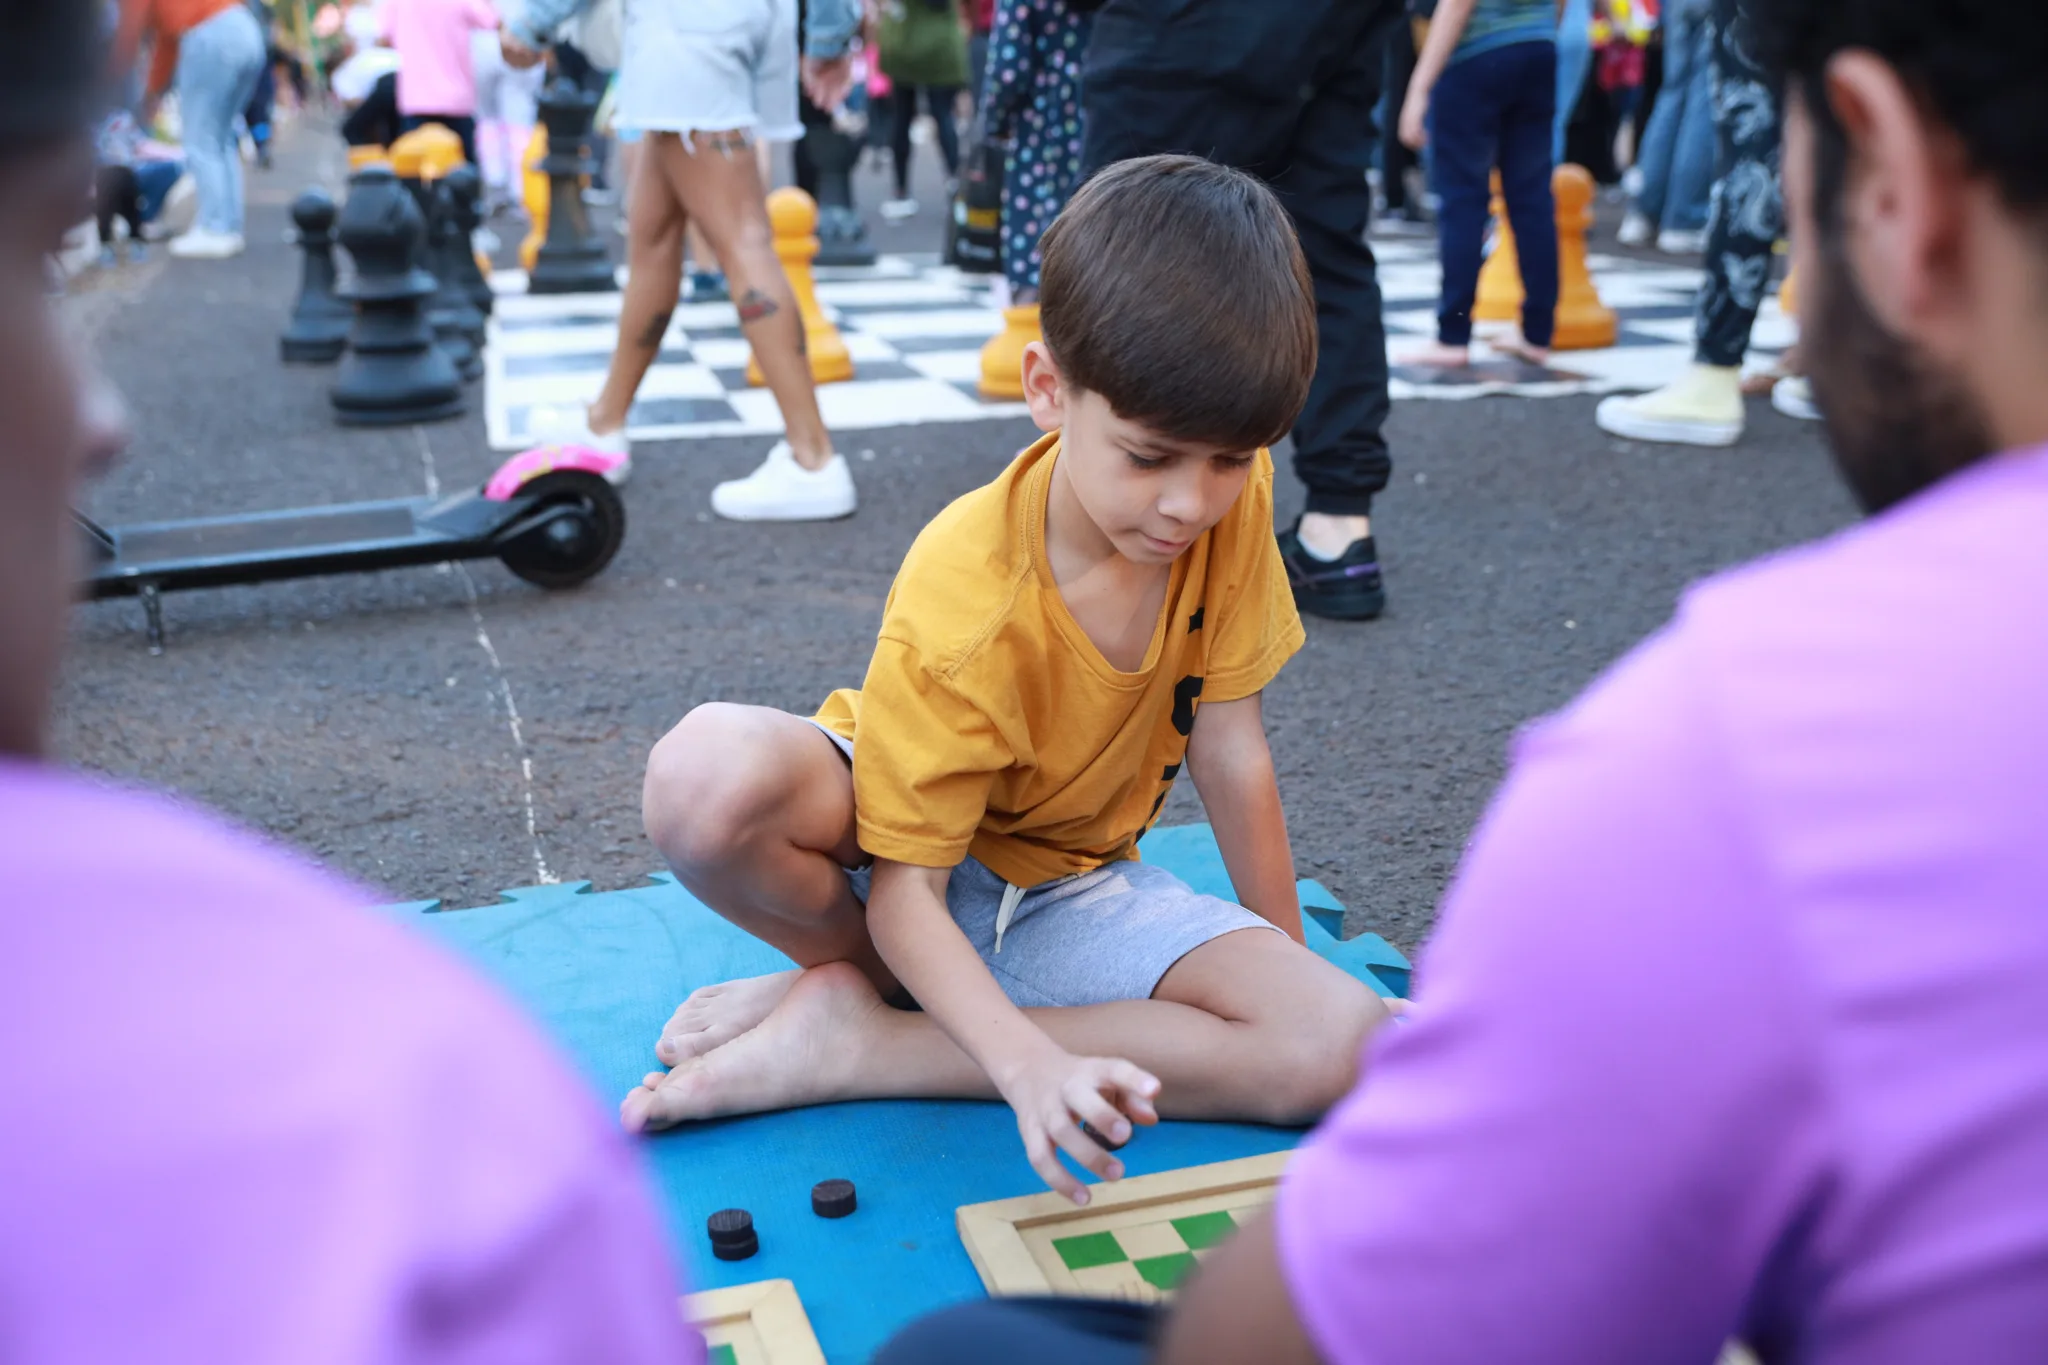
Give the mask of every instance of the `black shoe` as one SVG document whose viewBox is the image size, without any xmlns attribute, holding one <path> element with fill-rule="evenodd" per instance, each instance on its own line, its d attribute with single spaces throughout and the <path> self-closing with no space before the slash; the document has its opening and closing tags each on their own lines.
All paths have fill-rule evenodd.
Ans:
<svg viewBox="0 0 2048 1365">
<path fill-rule="evenodd" d="M 1278 534 L 1279 546 L 1299 611 L 1338 620 L 1370 620 L 1382 614 L 1387 598 L 1372 536 L 1353 542 L 1338 560 L 1326 561 L 1306 552 L 1299 539 L 1297 525 Z"/>
</svg>

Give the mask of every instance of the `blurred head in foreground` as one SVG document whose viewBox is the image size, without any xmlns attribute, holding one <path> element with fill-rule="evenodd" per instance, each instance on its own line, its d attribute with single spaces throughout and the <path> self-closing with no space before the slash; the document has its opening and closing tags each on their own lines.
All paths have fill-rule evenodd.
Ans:
<svg viewBox="0 0 2048 1365">
<path fill-rule="evenodd" d="M 112 458 L 123 442 L 118 401 L 63 329 L 51 297 L 49 261 L 67 231 L 88 215 L 92 165 L 89 125 L 95 111 L 103 63 L 98 6 L 83 0 L 0 0 L 0 753 L 35 755 L 43 748 L 48 707 L 72 588 L 77 533 L 65 511 L 80 481 Z"/>
</svg>

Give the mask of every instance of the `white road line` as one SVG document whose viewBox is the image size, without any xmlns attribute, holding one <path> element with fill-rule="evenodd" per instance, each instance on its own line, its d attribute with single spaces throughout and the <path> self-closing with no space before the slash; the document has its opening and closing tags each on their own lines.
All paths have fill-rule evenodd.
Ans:
<svg viewBox="0 0 2048 1365">
<path fill-rule="evenodd" d="M 533 859 L 537 885 L 552 885 L 559 881 L 547 863 L 538 829 L 533 766 L 508 674 L 486 628 L 475 584 L 464 563 L 444 563 L 441 570 L 454 572 L 462 582 L 477 642 L 490 662 L 494 685 L 486 692 L 496 704 L 501 702 L 521 771 L 524 819 Z M 425 427 L 416 426 L 427 496 L 439 497 L 441 485 Z"/>
</svg>

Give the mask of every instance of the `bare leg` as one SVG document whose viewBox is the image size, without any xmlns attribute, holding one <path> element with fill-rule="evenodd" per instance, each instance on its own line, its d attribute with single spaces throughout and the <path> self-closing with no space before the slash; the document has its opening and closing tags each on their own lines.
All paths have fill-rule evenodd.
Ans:
<svg viewBox="0 0 2048 1365">
<path fill-rule="evenodd" d="M 760 166 L 750 140 L 737 133 L 697 133 L 689 148 L 674 134 L 649 134 L 647 157 L 660 165 L 685 213 L 698 226 L 724 270 L 743 330 L 783 416 L 792 453 L 805 469 L 821 469 L 833 454 L 832 441 L 820 415 L 793 291 L 774 251 Z"/>
<path fill-rule="evenodd" d="M 648 832 L 683 884 L 719 913 L 810 970 L 701 990 L 678 1013 L 656 1054 L 675 1071 L 655 1074 L 627 1100 L 627 1122 L 641 1127 L 863 1096 L 992 1096 L 986 1075 L 928 1016 L 885 1007 L 879 994 L 896 986 L 868 937 L 864 908 L 852 895 L 843 869 L 860 862 L 850 770 L 827 738 L 801 718 L 763 708 L 714 703 L 696 708 L 657 745 L 650 759 L 643 802 Z M 1386 1012 L 1363 985 L 1280 934 L 1249 930 L 1224 936 L 1187 955 L 1166 974 L 1151 1000 L 1032 1012 L 1034 1019 L 1071 1052 L 1125 1057 L 1163 1079 L 1162 1113 L 1302 1122 L 1320 1112 L 1350 1085 L 1358 1044 Z"/>
<path fill-rule="evenodd" d="M 1363 985 L 1281 935 L 1253 929 L 1226 935 L 1191 952 L 1170 970 L 1150 1000 L 1028 1011 L 1034 1022 L 1074 1055 L 1125 1057 L 1161 1079 L 1158 1109 L 1166 1116 L 1298 1124 L 1313 1121 L 1350 1088 L 1362 1039 L 1388 1012 Z M 837 962 L 803 972 L 758 1026 L 666 1073 L 653 1071 L 621 1104 L 622 1119 L 629 1128 L 659 1128 L 687 1121 L 859 1098 L 906 1097 L 996 1098 L 987 1076 L 928 1015 L 887 1008 L 861 971 Z"/>
<path fill-rule="evenodd" d="M 850 769 L 826 737 L 805 720 L 768 708 L 712 703 L 698 707 L 658 743 L 650 757 L 642 801 L 647 832 L 683 885 L 721 915 L 804 966 L 850 961 L 885 992 L 897 986 L 868 939 L 864 908 L 852 893 L 843 869 L 866 861 L 857 843 Z M 794 972 L 700 989 L 683 1003 L 664 1031 L 656 1056 L 671 1066 L 710 1050 L 761 1022 L 796 976 Z"/>
<path fill-rule="evenodd" d="M 619 333 L 603 389 L 587 415 L 592 432 L 605 433 L 624 427 L 639 385 L 659 352 L 680 292 L 684 212 L 661 175 L 656 157 L 647 149 L 637 155 L 628 216 L 629 274 L 622 301 Z M 659 134 L 648 134 L 642 148 Z"/>
</svg>

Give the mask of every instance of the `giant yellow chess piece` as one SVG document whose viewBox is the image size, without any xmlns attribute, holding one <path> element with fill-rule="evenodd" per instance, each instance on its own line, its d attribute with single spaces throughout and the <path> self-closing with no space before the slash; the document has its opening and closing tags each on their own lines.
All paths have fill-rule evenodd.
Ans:
<svg viewBox="0 0 2048 1365">
<path fill-rule="evenodd" d="M 980 354 L 979 392 L 986 398 L 1000 400 L 1021 400 L 1024 396 L 1021 369 L 1024 349 L 1029 343 L 1042 340 L 1040 308 L 1037 303 L 1008 307 L 1003 310 L 1004 328 L 985 345 Z"/>
<path fill-rule="evenodd" d="M 530 273 L 534 267 L 538 251 L 545 241 L 551 193 L 549 176 L 537 168 L 547 153 L 547 133 L 544 126 L 537 125 L 522 156 L 521 165 L 523 170 L 522 197 L 530 222 L 529 232 L 520 245 L 518 256 L 522 268 Z"/>
<path fill-rule="evenodd" d="M 820 248 L 815 232 L 819 215 L 816 204 L 809 194 L 793 187 L 783 187 L 767 195 L 767 208 L 773 235 L 773 247 L 788 278 L 798 307 L 813 382 L 822 384 L 853 379 L 854 365 L 847 347 L 835 326 L 825 317 L 817 301 L 811 265 Z M 767 383 L 756 359 L 750 355 L 746 378 L 751 385 L 761 386 Z"/>
<path fill-rule="evenodd" d="M 1474 322 L 1520 322 L 1524 297 L 1517 246 L 1505 207 L 1500 177 L 1496 170 L 1491 181 L 1491 213 L 1496 229 L 1495 243 L 1480 272 L 1472 315 Z"/>
<path fill-rule="evenodd" d="M 442 125 L 431 122 L 404 134 L 390 145 L 388 158 L 395 172 L 402 180 L 436 181 L 465 160 L 460 136 Z"/>
<path fill-rule="evenodd" d="M 1554 350 L 1599 349 L 1614 346 L 1618 335 L 1618 316 L 1601 301 L 1588 267 L 1586 234 L 1594 222 L 1592 203 L 1596 190 L 1592 174 L 1582 167 L 1568 164 L 1557 167 L 1553 176 L 1559 247 L 1559 294 L 1552 346 Z"/>
</svg>

